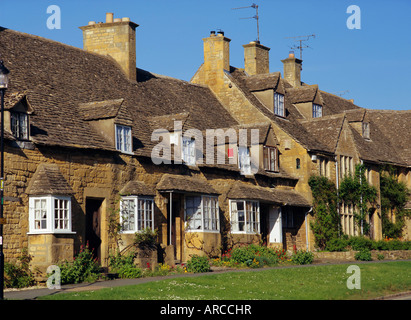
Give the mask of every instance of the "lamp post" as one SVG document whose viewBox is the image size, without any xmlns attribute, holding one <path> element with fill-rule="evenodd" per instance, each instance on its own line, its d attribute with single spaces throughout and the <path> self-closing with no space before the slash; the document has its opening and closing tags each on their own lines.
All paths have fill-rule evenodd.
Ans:
<svg viewBox="0 0 411 320">
<path fill-rule="evenodd" d="M 3 61 L 0 60 L 0 84 L 1 106 L 1 119 L 0 117 L 1 125 L 0 130 L 1 134 L 0 139 L 0 152 L 1 156 L 0 163 L 0 300 L 4 300 L 4 265 L 3 242 L 3 228 L 4 218 L 3 220 L 4 204 L 3 194 L 4 186 L 4 98 L 5 92 L 8 87 L 8 78 L 9 70 L 4 66 Z"/>
</svg>

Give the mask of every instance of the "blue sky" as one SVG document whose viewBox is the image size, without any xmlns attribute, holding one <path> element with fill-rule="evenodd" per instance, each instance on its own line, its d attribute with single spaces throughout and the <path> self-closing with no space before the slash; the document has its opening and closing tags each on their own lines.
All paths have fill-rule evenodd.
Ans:
<svg viewBox="0 0 411 320">
<path fill-rule="evenodd" d="M 230 62 L 233 66 L 244 67 L 243 45 L 257 38 L 255 19 L 239 19 L 255 16 L 255 10 L 251 8 L 236 10 L 231 8 L 247 6 L 256 3 L 259 7 L 261 44 L 270 47 L 270 72 L 283 71 L 281 59 L 287 58 L 290 48 L 296 43 L 286 37 L 316 34 L 315 38 L 307 43 L 312 47 L 303 51 L 302 81 L 311 84 L 318 84 L 321 89 L 355 101 L 360 106 L 373 109 L 411 110 L 411 102 L 408 94 L 411 90 L 411 0 L 207 0 L 38 0 L 2 0 L 0 6 L 0 26 L 40 36 L 82 48 L 82 33 L 78 26 L 87 25 L 88 21 L 105 21 L 105 12 L 113 12 L 115 17 L 128 17 L 134 22 L 140 25 L 137 29 L 137 66 L 152 72 L 189 81 L 203 61 L 203 38 L 208 36 L 210 31 L 221 29 L 231 41 Z M 346 23 L 351 14 L 346 13 L 349 5 L 357 5 L 361 10 L 361 29 L 348 30 Z M 61 10 L 61 29 L 47 29 L 48 16 L 47 7 L 51 5 L 58 5 Z"/>
</svg>

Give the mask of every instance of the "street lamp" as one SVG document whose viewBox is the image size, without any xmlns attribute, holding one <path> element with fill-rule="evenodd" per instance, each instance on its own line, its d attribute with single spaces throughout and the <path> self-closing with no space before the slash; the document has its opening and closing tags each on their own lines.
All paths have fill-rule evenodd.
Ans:
<svg viewBox="0 0 411 320">
<path fill-rule="evenodd" d="M 0 141 L 0 152 L 1 156 L 0 163 L 0 300 L 4 300 L 4 265 L 3 242 L 3 228 L 4 218 L 3 220 L 4 204 L 3 194 L 4 186 L 4 98 L 5 92 L 8 87 L 8 77 L 9 71 L 4 65 L 2 60 L 0 60 L 0 83 L 1 105 L 1 119 L 0 117 L 1 124 L 0 130 L 1 134 Z"/>
</svg>

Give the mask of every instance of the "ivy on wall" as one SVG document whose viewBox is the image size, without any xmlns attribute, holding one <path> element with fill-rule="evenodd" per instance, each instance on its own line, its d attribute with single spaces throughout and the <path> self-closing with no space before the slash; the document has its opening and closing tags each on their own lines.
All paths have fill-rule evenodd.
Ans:
<svg viewBox="0 0 411 320">
<path fill-rule="evenodd" d="M 339 198 L 346 204 L 352 205 L 354 209 L 354 218 L 361 232 L 361 235 L 367 235 L 370 229 L 370 225 L 367 221 L 367 217 L 376 209 L 378 195 L 377 190 L 375 187 L 369 184 L 365 176 L 365 166 L 361 164 L 356 165 L 354 175 L 348 175 L 344 177 L 340 184 L 339 191 Z"/>
<path fill-rule="evenodd" d="M 341 202 L 350 205 L 354 208 L 354 214 L 355 220 L 362 235 L 368 235 L 370 230 L 369 215 L 376 210 L 378 197 L 378 191 L 374 186 L 370 185 L 365 176 L 366 169 L 364 165 L 360 164 L 356 166 L 354 175 L 349 175 L 344 177 L 341 182 L 338 190 L 333 182 L 327 178 L 322 176 L 312 176 L 309 180 L 309 185 L 311 189 L 313 197 L 313 205 L 314 221 L 310 224 L 315 237 L 316 246 L 321 250 L 325 249 L 330 241 L 341 237 L 341 222 L 338 207 Z M 406 216 L 411 218 L 411 210 L 404 209 L 411 196 L 410 192 L 407 188 L 405 183 L 399 182 L 395 173 L 395 170 L 390 167 L 385 167 L 380 170 L 380 187 L 382 222 L 382 231 L 384 236 L 390 238 L 401 238 Z"/>
<path fill-rule="evenodd" d="M 337 208 L 338 204 L 337 190 L 335 184 L 324 176 L 311 176 L 308 182 L 313 194 L 313 206 L 314 220 L 311 224 L 311 228 L 314 234 L 316 246 L 323 250 L 326 248 L 327 242 L 334 238 L 338 238 L 340 227 L 340 219 Z"/>
<path fill-rule="evenodd" d="M 395 171 L 392 167 L 386 167 L 381 170 L 380 175 L 381 204 L 382 222 L 382 231 L 384 236 L 388 238 L 400 238 L 402 235 L 403 228 L 405 224 L 405 217 L 411 217 L 411 210 L 404 210 L 405 205 L 410 198 L 410 192 L 407 188 L 406 184 L 398 181 Z"/>
</svg>

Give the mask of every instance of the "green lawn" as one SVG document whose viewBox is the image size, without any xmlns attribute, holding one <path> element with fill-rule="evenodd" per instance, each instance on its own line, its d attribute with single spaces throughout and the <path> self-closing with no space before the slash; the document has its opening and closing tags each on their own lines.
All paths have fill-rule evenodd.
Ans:
<svg viewBox="0 0 411 320">
<path fill-rule="evenodd" d="M 311 266 L 307 267 L 260 270 L 253 272 L 233 272 L 214 274 L 208 274 L 200 277 L 178 278 L 146 283 L 137 285 L 103 289 L 92 291 L 65 293 L 44 297 L 44 299 L 89 299 L 98 300 L 102 299 L 113 300 L 117 299 L 124 300 L 138 300 L 142 299 L 159 300 L 243 300 L 312 299 L 367 299 L 403 291 L 411 291 L 411 262 L 407 261 L 358 264 L 361 271 L 361 290 L 356 289 L 348 290 L 347 285 L 347 280 L 352 274 L 347 272 L 348 265 Z"/>
</svg>

